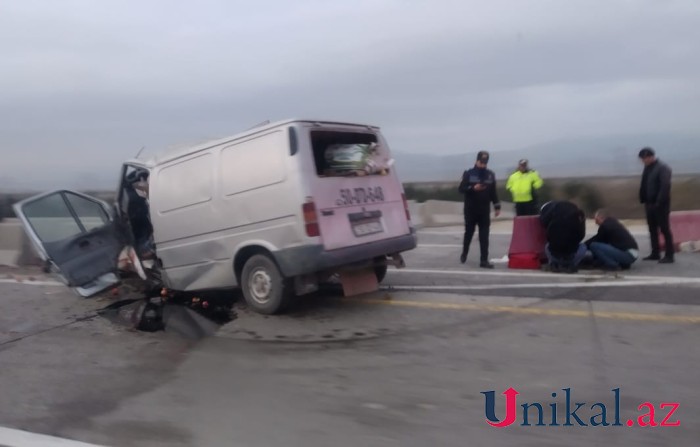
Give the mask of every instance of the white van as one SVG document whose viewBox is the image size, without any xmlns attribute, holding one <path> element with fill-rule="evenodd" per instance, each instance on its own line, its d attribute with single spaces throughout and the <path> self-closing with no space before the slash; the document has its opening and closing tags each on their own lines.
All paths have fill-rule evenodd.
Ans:
<svg viewBox="0 0 700 447">
<path fill-rule="evenodd" d="M 417 240 L 409 215 L 407 203 L 388 146 L 378 127 L 346 123 L 302 120 L 291 120 L 258 127 L 230 137 L 182 149 L 167 151 L 147 160 L 133 159 L 123 165 L 117 201 L 113 208 L 100 200 L 66 189 L 32 197 L 13 206 L 40 255 L 79 295 L 90 296 L 118 282 L 118 258 L 127 253 L 142 276 L 172 290 L 187 291 L 241 287 L 247 303 L 260 313 L 275 313 L 284 309 L 292 296 L 316 290 L 318 282 L 338 272 L 372 271 L 381 282 L 388 265 L 403 266 L 402 252 L 416 248 Z"/>
</svg>

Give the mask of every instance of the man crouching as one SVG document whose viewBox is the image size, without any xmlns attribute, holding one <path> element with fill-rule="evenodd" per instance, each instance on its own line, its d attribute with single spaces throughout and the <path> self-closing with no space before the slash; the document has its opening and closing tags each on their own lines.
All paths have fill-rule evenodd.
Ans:
<svg viewBox="0 0 700 447">
<path fill-rule="evenodd" d="M 620 221 L 610 216 L 606 210 L 600 209 L 595 214 L 595 222 L 599 226 L 597 234 L 585 242 L 594 257 L 594 262 L 598 263 L 604 270 L 616 271 L 629 268 L 638 258 L 638 245 L 634 237 Z"/>
<path fill-rule="evenodd" d="M 582 242 L 586 233 L 584 212 L 574 203 L 567 201 L 549 201 L 541 208 L 539 218 L 546 232 L 546 239 L 545 252 L 547 256 L 550 270 L 554 272 L 576 273 L 580 263 L 586 255 L 586 245 Z"/>
</svg>

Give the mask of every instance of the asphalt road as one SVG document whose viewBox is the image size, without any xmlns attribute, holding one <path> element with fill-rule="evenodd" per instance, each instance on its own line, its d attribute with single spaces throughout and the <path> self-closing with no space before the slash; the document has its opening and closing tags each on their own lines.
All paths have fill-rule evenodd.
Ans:
<svg viewBox="0 0 700 447">
<path fill-rule="evenodd" d="M 501 263 L 493 272 L 479 269 L 476 243 L 467 265 L 459 264 L 460 228 L 422 230 L 419 248 L 406 255 L 407 270 L 390 272 L 379 293 L 345 299 L 332 287 L 305 299 L 287 316 L 263 317 L 236 305 L 236 318 L 209 337 L 191 340 L 171 331 L 150 333 L 135 331 L 94 315 L 115 298 L 81 299 L 34 272 L 5 272 L 0 277 L 0 427 L 0 446 L 15 429 L 109 446 L 416 446 L 513 445 L 526 446 L 655 445 L 696 446 L 700 435 L 700 359 L 699 254 L 680 253 L 674 266 L 640 262 L 621 276 L 586 270 L 574 275 L 509 270 Z M 552 423 L 552 405 L 556 405 L 558 426 L 523 426 L 522 406 L 513 425 L 501 429 L 487 425 L 484 392 L 495 391 L 495 417 L 504 420 L 504 391 L 512 387 L 519 392 L 517 403 L 541 403 L 544 423 Z M 680 422 L 680 426 L 639 427 L 640 403 L 653 403 L 659 425 L 674 402 L 680 405 L 667 423 Z M 577 414 L 587 426 L 566 426 L 567 406 L 565 389 L 570 389 L 571 407 L 585 403 Z M 507 252 L 509 235 L 492 235 L 492 259 L 502 258 Z M 606 406 L 606 422 L 613 424 L 617 414 L 621 426 L 590 426 L 591 417 L 601 412 L 598 403 Z M 537 409 L 530 409 L 530 423 L 537 423 Z M 614 390 L 619 388 L 619 403 L 616 410 Z M 33 445 L 49 445 L 46 437 Z"/>
</svg>

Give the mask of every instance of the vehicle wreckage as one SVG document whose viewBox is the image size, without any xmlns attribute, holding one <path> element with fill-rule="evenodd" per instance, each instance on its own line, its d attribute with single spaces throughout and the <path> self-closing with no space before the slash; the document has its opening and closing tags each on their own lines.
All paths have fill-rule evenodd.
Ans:
<svg viewBox="0 0 700 447">
<path fill-rule="evenodd" d="M 162 152 L 148 159 L 135 158 L 122 164 L 115 204 L 111 204 L 79 192 L 61 190 L 38 194 L 13 206 L 41 259 L 82 297 L 90 297 L 118 283 L 125 272 L 132 271 L 157 290 L 192 292 L 240 287 L 248 305 L 258 313 L 273 314 L 285 310 L 295 297 L 318 290 L 318 284 L 337 274 L 346 296 L 376 290 L 390 264 L 400 268 L 405 265 L 401 253 L 416 248 L 417 238 L 409 214 L 407 201 L 387 144 L 378 126 L 307 120 L 290 120 L 256 127 L 230 137 Z"/>
</svg>

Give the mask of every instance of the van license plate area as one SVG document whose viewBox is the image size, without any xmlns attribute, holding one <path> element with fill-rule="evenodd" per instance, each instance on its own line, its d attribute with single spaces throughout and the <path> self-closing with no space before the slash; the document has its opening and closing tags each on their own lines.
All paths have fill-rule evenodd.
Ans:
<svg viewBox="0 0 700 447">
<path fill-rule="evenodd" d="M 360 223 L 355 223 L 352 225 L 353 231 L 356 237 L 359 237 L 379 233 L 383 232 L 383 228 L 380 221 L 376 220 Z"/>
<path fill-rule="evenodd" d="M 348 215 L 352 228 L 353 232 L 356 237 L 360 237 L 383 232 L 384 230 L 381 220 L 381 211 L 372 211 L 370 212 L 352 213 Z"/>
</svg>

